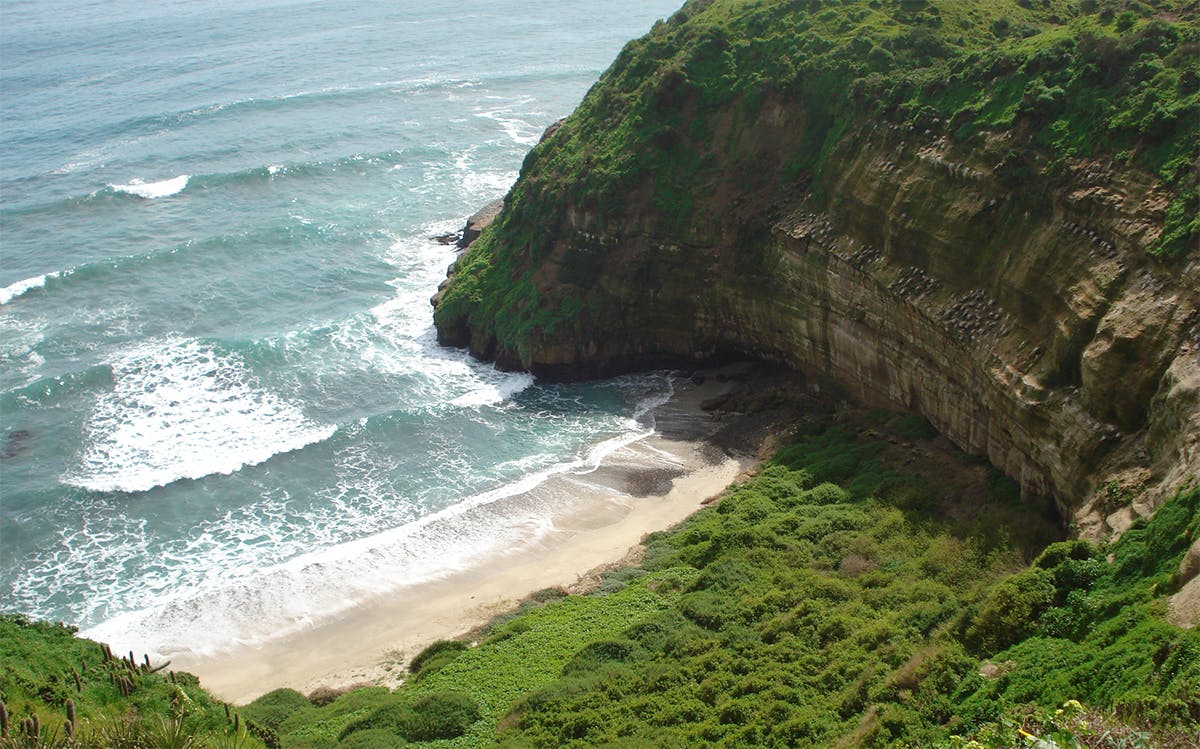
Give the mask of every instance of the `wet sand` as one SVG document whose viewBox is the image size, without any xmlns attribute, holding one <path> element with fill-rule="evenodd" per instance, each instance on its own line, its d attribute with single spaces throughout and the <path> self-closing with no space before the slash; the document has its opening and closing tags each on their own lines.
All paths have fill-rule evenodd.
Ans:
<svg viewBox="0 0 1200 749">
<path fill-rule="evenodd" d="M 595 471 L 554 476 L 522 499 L 546 509 L 546 517 L 530 519 L 527 540 L 437 579 L 399 587 L 302 630 L 258 645 L 246 645 L 212 656 L 176 655 L 172 668 L 198 674 L 204 686 L 222 698 L 239 705 L 277 687 L 290 687 L 306 693 L 320 686 L 339 687 L 364 683 L 395 685 L 403 678 L 408 661 L 433 641 L 463 636 L 481 627 L 534 592 L 549 587 L 571 588 L 594 576 L 595 569 L 622 560 L 646 534 L 676 525 L 719 493 L 755 462 L 748 454 L 730 454 L 709 439 L 729 423 L 730 417 L 719 418 L 702 410 L 699 404 L 725 391 L 729 386 L 710 380 L 701 386 L 680 382 L 675 398 L 656 411 L 656 433 L 607 455 Z"/>
</svg>

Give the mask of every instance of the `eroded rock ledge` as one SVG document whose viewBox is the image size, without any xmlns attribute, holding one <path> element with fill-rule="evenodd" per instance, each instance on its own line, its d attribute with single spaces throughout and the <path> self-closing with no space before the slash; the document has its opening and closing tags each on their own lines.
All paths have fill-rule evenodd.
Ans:
<svg viewBox="0 0 1200 749">
<path fill-rule="evenodd" d="M 550 378 L 585 378 L 674 361 L 712 361 L 730 353 L 747 354 L 828 377 L 864 402 L 917 411 L 966 451 L 985 456 L 1032 495 L 1052 495 L 1085 536 L 1124 530 L 1136 514 L 1148 514 L 1168 492 L 1197 475 L 1200 459 L 1200 261 L 1162 262 L 1145 254 L 1166 205 L 1153 180 L 1086 160 L 1072 164 L 1069 181 L 1034 203 L 998 179 L 994 152 L 960 153 L 945 140 L 877 126 L 830 163 L 837 180 L 823 201 L 801 194 L 766 232 L 755 232 L 727 206 L 714 205 L 715 230 L 668 237 L 654 232 L 653 208 L 633 199 L 617 230 L 597 228 L 598 217 L 568 204 L 566 225 L 535 274 L 542 293 L 554 300 L 577 298 L 587 302 L 575 327 L 535 338 L 520 355 L 476 334 L 460 319 L 437 318 L 442 340 Z M 570 271 L 580 254 L 598 258 L 588 279 L 576 279 Z"/>
</svg>

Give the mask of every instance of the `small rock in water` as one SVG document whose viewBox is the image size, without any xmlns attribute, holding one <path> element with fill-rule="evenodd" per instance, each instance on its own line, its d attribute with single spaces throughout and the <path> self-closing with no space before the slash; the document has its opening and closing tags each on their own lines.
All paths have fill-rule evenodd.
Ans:
<svg viewBox="0 0 1200 749">
<path fill-rule="evenodd" d="M 15 457 L 26 445 L 31 435 L 27 430 L 14 430 L 8 434 L 4 446 L 0 451 L 0 459 L 9 459 Z"/>
</svg>

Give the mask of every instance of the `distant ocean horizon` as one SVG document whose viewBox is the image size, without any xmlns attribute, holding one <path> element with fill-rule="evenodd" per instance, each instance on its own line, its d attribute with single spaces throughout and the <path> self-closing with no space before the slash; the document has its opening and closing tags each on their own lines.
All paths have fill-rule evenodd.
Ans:
<svg viewBox="0 0 1200 749">
<path fill-rule="evenodd" d="M 437 346 L 428 301 L 455 253 L 432 238 L 458 229 L 471 212 L 506 192 L 545 127 L 569 113 L 625 43 L 677 9 L 680 0 L 432 2 L 355 3 L 282 0 L 141 3 L 14 0 L 0 9 L 0 251 L 0 609 L 78 625 L 90 636 L 130 643 L 154 655 L 185 647 L 201 655 L 287 633 L 389 590 L 449 573 L 534 531 L 549 510 L 516 498 L 550 476 L 592 470 L 604 456 L 653 432 L 653 409 L 672 393 L 671 376 L 661 372 L 578 385 L 545 385 Z"/>
</svg>

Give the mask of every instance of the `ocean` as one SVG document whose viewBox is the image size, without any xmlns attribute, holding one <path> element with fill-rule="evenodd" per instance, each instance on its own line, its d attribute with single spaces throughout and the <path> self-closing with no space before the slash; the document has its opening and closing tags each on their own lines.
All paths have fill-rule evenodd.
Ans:
<svg viewBox="0 0 1200 749">
<path fill-rule="evenodd" d="M 0 609 L 78 625 L 88 635 L 156 654 L 184 648 L 203 655 L 281 635 L 403 586 L 447 574 L 541 531 L 549 510 L 526 491 L 557 475 L 588 473 L 610 452 L 646 437 L 674 385 L 669 373 L 653 373 L 588 384 L 550 386 L 436 345 L 429 301 L 455 252 L 432 237 L 459 229 L 468 214 L 505 192 L 546 125 L 569 113 L 623 45 L 678 8 L 679 0 L 493 0 L 489 2 L 222 0 L 168 2 L 8 0 L 0 13 Z"/>
</svg>

